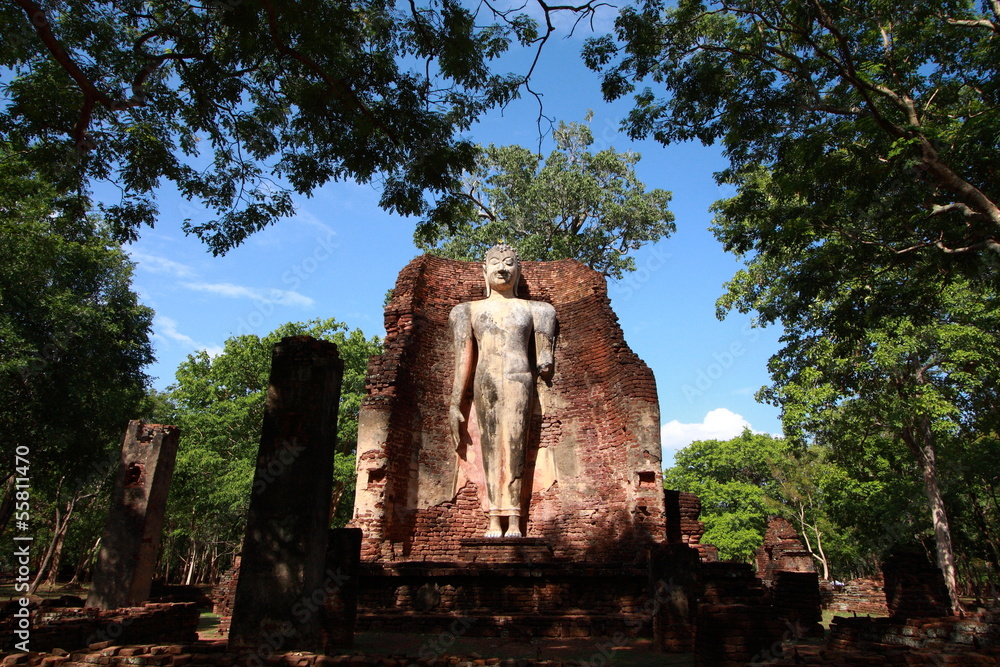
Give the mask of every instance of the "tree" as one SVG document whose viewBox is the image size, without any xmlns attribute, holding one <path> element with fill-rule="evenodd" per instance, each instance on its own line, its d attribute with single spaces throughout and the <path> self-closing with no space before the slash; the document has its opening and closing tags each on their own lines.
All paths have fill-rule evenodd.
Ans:
<svg viewBox="0 0 1000 667">
<path fill-rule="evenodd" d="M 65 495 L 83 494 L 82 484 L 92 462 L 101 460 L 111 443 L 119 443 L 128 421 L 138 415 L 147 379 L 143 368 L 153 360 L 149 339 L 153 310 L 141 305 L 131 286 L 132 264 L 99 220 L 77 216 L 61 191 L 50 184 L 4 144 L 0 153 L 0 258 L 0 421 L 5 459 L 14 462 L 14 452 L 22 449 L 30 453 L 31 478 L 36 518 L 67 501 Z M 0 531 L 10 519 L 11 504 L 6 501 L 0 517 Z M 10 468 L 3 471 L 4 483 L 14 471 Z"/>
<path fill-rule="evenodd" d="M 662 142 L 690 139 L 723 143 L 731 167 L 717 175 L 720 183 L 736 186 L 737 195 L 716 205 L 715 233 L 727 249 L 747 258 L 747 268 L 735 276 L 719 310 L 757 311 L 760 324 L 783 323 L 786 346 L 771 365 L 786 425 L 801 424 L 797 401 L 826 406 L 809 428 L 834 428 L 823 421 L 847 413 L 871 426 L 882 421 L 893 435 L 904 440 L 920 467 L 935 523 L 939 562 L 948 580 L 954 606 L 958 606 L 949 531 L 936 473 L 936 449 L 945 433 L 996 410 L 982 400 L 976 413 L 961 413 L 962 384 L 988 385 L 988 368 L 981 363 L 961 371 L 962 345 L 977 359 L 983 352 L 970 335 L 958 341 L 932 340 L 951 314 L 937 297 L 944 290 L 964 290 L 966 298 L 979 299 L 995 285 L 1000 217 L 998 81 L 1000 4 L 990 0 L 981 12 L 973 1 L 845 4 L 819 0 L 797 3 L 708 3 L 683 0 L 672 9 L 653 1 L 623 12 L 616 23 L 618 42 L 609 36 L 590 43 L 585 57 L 592 67 L 604 70 L 604 92 L 609 98 L 628 94 L 644 78 L 664 88 L 665 97 L 648 88 L 639 92 L 627 125 L 634 136 L 652 135 Z M 858 394 L 875 400 L 863 420 L 857 412 L 865 408 Z M 950 351 L 942 358 L 934 350 L 941 344 Z M 902 340 L 917 346 L 907 351 Z"/>
<path fill-rule="evenodd" d="M 953 518 L 953 529 L 959 570 L 964 569 L 964 575 L 972 594 L 977 596 L 981 603 L 996 590 L 996 581 L 1000 580 L 1000 534 L 996 531 L 1000 523 L 1000 459 L 995 455 L 1000 449 L 1000 442 L 995 431 L 988 431 L 982 427 L 957 443 L 959 451 L 952 451 L 953 456 L 943 464 L 945 471 L 941 476 L 953 481 L 946 495 L 949 506 L 949 516 Z"/>
<path fill-rule="evenodd" d="M 464 186 L 464 218 L 455 230 L 430 222 L 418 228 L 414 243 L 425 251 L 463 261 L 481 261 L 489 247 L 503 241 L 515 246 L 522 259 L 540 261 L 574 258 L 607 275 L 620 278 L 624 271 L 635 271 L 634 259 L 627 254 L 647 243 L 662 239 L 674 231 L 673 216 L 667 208 L 671 193 L 657 189 L 647 192 L 633 170 L 641 157 L 633 152 L 620 153 L 609 147 L 594 154 L 587 150 L 595 141 L 587 124 L 561 122 L 553 133 L 556 147 L 543 162 L 542 156 L 520 146 L 487 147 Z"/>
<path fill-rule="evenodd" d="M 772 473 L 772 463 L 789 455 L 789 445 L 785 440 L 762 434 L 755 434 L 746 429 L 741 435 L 728 441 L 710 440 L 695 442 L 676 453 L 674 466 L 664 471 L 664 487 L 696 494 L 702 502 L 702 517 L 706 530 L 702 540 L 719 548 L 720 558 L 751 562 L 755 552 L 761 545 L 767 525 L 769 511 L 774 503 L 768 499 L 779 493 L 779 485 Z"/>
<path fill-rule="evenodd" d="M 348 3 L 312 0 L 291 3 L 257 0 L 83 2 L 79 0 L 43 5 L 34 0 L 12 0 L 0 4 L 0 65 L 11 72 L 0 117 L 0 133 L 54 184 L 78 195 L 81 210 L 87 207 L 91 182 L 109 180 L 121 187 L 121 201 L 104 203 L 103 212 L 118 240 L 134 239 L 141 225 L 152 225 L 158 217 L 154 191 L 164 182 L 216 212 L 213 220 L 183 227 L 206 241 L 215 254 L 224 253 L 252 233 L 293 211 L 291 192 L 307 195 L 329 180 L 382 181 L 382 207 L 405 215 L 426 214 L 448 224 L 452 190 L 474 163 L 475 147 L 459 135 L 485 110 L 515 98 L 532 75 L 495 75 L 488 65 L 515 41 L 540 48 L 552 31 L 549 12 L 568 9 L 582 19 L 594 13 L 592 4 L 544 10 L 548 29 L 541 34 L 535 21 L 516 11 L 485 14 L 495 22 L 480 27 L 477 14 L 453 0 L 433 0 L 401 6 L 373 0 Z M 435 205 L 424 200 L 424 192 L 440 197 Z"/>
<path fill-rule="evenodd" d="M 777 512 L 789 518 L 797 528 L 806 548 L 821 566 L 821 579 L 829 581 L 831 577 L 831 558 L 828 554 L 830 538 L 837 535 L 838 529 L 828 518 L 826 488 L 829 484 L 829 478 L 839 472 L 826 458 L 826 452 L 818 448 L 810 448 L 795 454 L 788 452 L 769 461 L 769 466 L 777 487 L 770 500 Z"/>
<path fill-rule="evenodd" d="M 680 1 L 674 8 L 653 0 L 623 10 L 616 22 L 618 42 L 609 36 L 589 42 L 585 58 L 591 67 L 603 70 L 603 91 L 609 99 L 631 93 L 639 81 L 649 79 L 663 90 L 659 94 L 649 87 L 639 92 L 626 124 L 632 136 L 652 135 L 663 143 L 697 138 L 704 142 L 721 141 L 732 166 L 718 175 L 718 182 L 737 186 L 739 194 L 725 205 L 730 222 L 719 234 L 729 250 L 771 252 L 775 243 L 804 255 L 796 265 L 813 267 L 813 285 L 803 297 L 824 293 L 838 278 L 817 256 L 840 259 L 837 270 L 852 273 L 873 263 L 880 266 L 928 263 L 953 270 L 981 270 L 980 255 L 994 270 L 1000 227 L 1000 158 L 995 151 L 1000 124 L 997 76 L 1000 65 L 1000 4 L 991 0 L 983 12 L 970 0 L 843 3 L 826 0 L 786 3 Z M 828 252 L 809 253 L 810 244 L 837 242 Z M 845 245 L 851 252 L 833 253 Z"/>
<path fill-rule="evenodd" d="M 936 546 L 930 513 L 920 509 L 926 502 L 919 466 L 905 445 L 893 433 L 857 425 L 852 429 L 843 429 L 837 434 L 838 442 L 817 441 L 811 448 L 822 453 L 827 472 L 821 481 L 826 516 L 836 529 L 832 534 L 838 539 L 831 559 L 837 572 L 849 577 L 862 576 L 879 576 L 886 557 L 899 549 L 920 548 L 933 558 Z"/>
<path fill-rule="evenodd" d="M 917 306 L 920 315 L 886 318 L 857 335 L 827 324 L 816 326 L 821 314 L 848 306 L 840 301 L 813 307 L 817 316 L 802 324 L 815 327 L 813 334 L 799 328 L 786 335 L 787 345 L 770 362 L 774 386 L 762 395 L 782 408 L 786 432 L 794 436 L 812 437 L 837 447 L 837 443 L 863 439 L 874 434 L 888 434 L 904 444 L 915 460 L 923 482 L 936 539 L 938 564 L 943 571 L 954 609 L 959 609 L 954 550 L 938 461 L 943 452 L 959 459 L 959 453 L 952 453 L 962 439 L 971 439 L 984 420 L 996 419 L 995 388 L 999 380 L 994 361 L 999 343 L 1000 303 L 996 293 L 952 280 L 929 291 Z M 889 272 L 881 277 L 895 283 L 901 276 Z"/>
<path fill-rule="evenodd" d="M 369 357 L 382 352 L 378 337 L 367 339 L 359 329 L 348 331 L 346 325 L 330 319 L 283 325 L 263 338 L 253 335 L 234 336 L 226 341 L 222 354 L 213 358 L 203 351 L 191 355 L 177 369 L 177 383 L 168 390 L 168 414 L 163 417 L 181 428 L 181 438 L 169 502 L 163 563 L 166 569 L 181 564 L 183 581 L 190 582 L 212 577 L 224 560 L 238 551 L 243 537 L 262 424 L 273 346 L 285 336 L 308 335 L 336 343 L 345 365 L 341 391 L 335 461 L 333 524 L 342 527 L 350 517 L 353 505 L 358 410 L 365 391 L 364 381 Z"/>
</svg>

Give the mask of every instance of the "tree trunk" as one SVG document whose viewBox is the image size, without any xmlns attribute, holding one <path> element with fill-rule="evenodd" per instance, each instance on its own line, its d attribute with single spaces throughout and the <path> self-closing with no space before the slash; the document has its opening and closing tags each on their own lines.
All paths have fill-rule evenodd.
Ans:
<svg viewBox="0 0 1000 667">
<path fill-rule="evenodd" d="M 99 535 L 91 548 L 83 551 L 77 565 L 72 579 L 70 584 L 79 585 L 83 578 L 83 574 L 92 561 L 100 546 L 101 536 Z"/>
<path fill-rule="evenodd" d="M 0 536 L 4 533 L 8 524 L 14 513 L 15 505 L 15 479 L 13 475 L 9 475 L 3 483 L 3 500 L 0 504 Z"/>
<path fill-rule="evenodd" d="M 64 519 L 63 524 L 55 540 L 53 552 L 47 575 L 43 583 L 51 588 L 57 583 L 59 569 L 61 561 L 61 556 L 69 523 L 67 514 Z"/>
<path fill-rule="evenodd" d="M 983 508 L 975 491 L 973 483 L 966 479 L 966 485 L 968 490 L 968 494 L 973 510 L 974 521 L 984 542 L 988 548 L 989 557 L 994 567 L 995 572 L 1000 573 L 1000 548 L 990 528 Z"/>
<path fill-rule="evenodd" d="M 823 550 L 821 543 L 820 532 L 815 524 L 809 525 L 805 519 L 805 504 L 801 501 L 798 502 L 799 507 L 798 518 L 800 525 L 800 533 L 805 542 L 805 545 L 811 556 L 820 562 L 823 568 L 823 580 L 829 581 L 829 571 L 827 559 Z M 808 534 L 811 529 L 816 537 L 818 553 L 812 547 Z"/>
<path fill-rule="evenodd" d="M 214 586 L 217 584 L 219 576 L 219 570 L 218 565 L 220 557 L 218 546 L 218 542 L 213 544 L 212 553 L 210 564 L 205 582 Z"/>
<path fill-rule="evenodd" d="M 958 594 L 954 552 L 951 539 L 948 517 L 938 483 L 935 447 L 935 437 L 932 430 L 930 418 L 926 415 L 921 417 L 918 425 L 919 443 L 910 429 L 904 438 L 916 456 L 922 472 L 925 493 L 927 497 L 935 534 L 937 563 L 942 572 L 948 591 L 953 614 L 958 614 L 963 609 Z"/>
<path fill-rule="evenodd" d="M 186 577 L 183 585 L 190 585 L 192 581 L 197 560 L 197 546 L 196 541 L 192 540 L 190 556 Z"/>
<path fill-rule="evenodd" d="M 346 486 L 345 482 L 334 480 L 333 489 L 331 496 L 331 502 L 329 514 L 329 520 L 332 521 L 335 516 L 339 506 L 340 501 L 343 495 Z"/>
<path fill-rule="evenodd" d="M 58 568 L 62 548 L 66 532 L 77 498 L 75 494 L 71 499 L 67 501 L 65 512 L 61 517 L 58 505 L 58 492 L 57 490 L 53 531 L 53 536 L 45 555 L 37 570 L 36 576 L 29 589 L 29 594 L 34 594 L 43 582 L 51 584 L 56 580 L 54 570 Z"/>
<path fill-rule="evenodd" d="M 823 580 L 828 581 L 830 580 L 828 560 L 826 556 L 821 541 L 821 533 L 814 523 L 813 529 L 816 537 L 817 547 L 819 554 L 818 558 L 820 559 L 823 567 Z"/>
</svg>

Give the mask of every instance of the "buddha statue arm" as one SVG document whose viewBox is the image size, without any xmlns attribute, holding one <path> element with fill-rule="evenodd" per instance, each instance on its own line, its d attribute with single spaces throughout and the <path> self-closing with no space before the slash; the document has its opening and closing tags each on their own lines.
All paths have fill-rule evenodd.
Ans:
<svg viewBox="0 0 1000 667">
<path fill-rule="evenodd" d="M 547 379 L 553 374 L 553 361 L 556 324 L 556 316 L 554 307 L 550 304 L 543 302 L 535 302 L 533 310 L 534 329 L 537 370 L 540 376 Z"/>
<path fill-rule="evenodd" d="M 453 339 L 453 344 L 455 364 L 454 378 L 449 410 L 449 424 L 451 435 L 456 446 L 460 444 L 460 424 L 466 420 L 462 413 L 462 402 L 472 376 L 473 354 L 473 337 L 470 306 L 467 302 L 456 306 L 452 309 L 449 319 L 449 323 Z"/>
</svg>

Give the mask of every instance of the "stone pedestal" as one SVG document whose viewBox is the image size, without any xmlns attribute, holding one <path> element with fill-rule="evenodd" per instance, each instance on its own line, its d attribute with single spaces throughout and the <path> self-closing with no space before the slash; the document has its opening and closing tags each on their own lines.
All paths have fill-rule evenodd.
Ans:
<svg viewBox="0 0 1000 667">
<path fill-rule="evenodd" d="M 538 538 L 465 538 L 460 540 L 460 548 L 459 561 L 465 562 L 488 563 L 544 563 L 553 561 L 553 551 L 551 545 L 545 540 Z"/>
<path fill-rule="evenodd" d="M 403 562 L 399 563 L 362 563 L 358 631 L 425 633 L 439 634 L 449 632 L 457 636 L 478 637 L 641 637 L 650 635 L 655 604 L 651 595 L 648 569 L 622 564 L 592 566 L 576 563 L 432 563 Z"/>
<path fill-rule="evenodd" d="M 145 423 L 134 419 L 129 423 L 122 448 L 120 464 L 112 494 L 111 507 L 105 526 L 92 586 L 86 602 L 87 606 L 107 610 L 123 607 L 139 606 L 148 598 L 161 538 L 166 502 L 176 457 L 179 434 L 177 427 Z"/>
<path fill-rule="evenodd" d="M 786 628 L 766 599 L 766 594 L 760 580 L 756 578 L 750 565 L 743 563 L 718 562 L 701 564 L 700 572 L 704 588 L 697 610 L 694 656 L 695 667 L 728 667 L 763 661 L 775 656 Z"/>
<path fill-rule="evenodd" d="M 818 573 L 812 572 L 776 571 L 771 588 L 771 601 L 779 618 L 796 627 L 801 634 L 823 637 L 821 601 Z"/>
<path fill-rule="evenodd" d="M 338 584 L 337 574 L 327 571 L 327 555 L 337 414 L 343 369 L 336 345 L 304 336 L 285 338 L 274 347 L 267 399 L 228 643 L 233 650 L 253 650 L 263 645 L 274 651 L 303 650 L 322 653 L 328 643 L 323 604 Z"/>
<path fill-rule="evenodd" d="M 772 604 L 780 619 L 795 626 L 800 633 L 818 636 L 823 635 L 819 580 L 813 557 L 790 522 L 780 517 L 771 517 L 761 546 L 756 553 L 757 574 L 769 592 Z"/>
<path fill-rule="evenodd" d="M 649 565 L 649 581 L 654 603 L 653 610 L 653 638 L 655 646 L 661 651 L 671 653 L 685 653 L 693 650 L 696 631 L 697 600 L 701 592 L 699 553 L 694 547 L 683 544 L 667 544 L 652 549 Z"/>
</svg>

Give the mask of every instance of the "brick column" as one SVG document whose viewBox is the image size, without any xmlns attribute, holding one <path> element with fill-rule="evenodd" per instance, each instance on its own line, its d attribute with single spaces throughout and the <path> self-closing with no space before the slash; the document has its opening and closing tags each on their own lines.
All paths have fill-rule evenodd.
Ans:
<svg viewBox="0 0 1000 667">
<path fill-rule="evenodd" d="M 110 508 L 101 543 L 101 548 L 86 606 L 108 610 L 121 607 L 140 606 L 148 598 L 161 538 L 166 502 L 177 453 L 179 430 L 174 426 L 147 424 L 134 419 L 129 423 L 124 440 Z"/>
<path fill-rule="evenodd" d="M 256 651 L 264 658 L 272 652 L 295 650 L 322 652 L 327 643 L 322 606 L 311 601 L 330 585 L 325 580 L 337 415 L 343 368 L 336 345 L 304 336 L 285 338 L 274 347 L 268 392 L 229 638 L 230 648 L 246 653 Z"/>
</svg>

